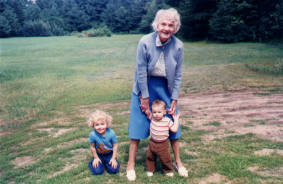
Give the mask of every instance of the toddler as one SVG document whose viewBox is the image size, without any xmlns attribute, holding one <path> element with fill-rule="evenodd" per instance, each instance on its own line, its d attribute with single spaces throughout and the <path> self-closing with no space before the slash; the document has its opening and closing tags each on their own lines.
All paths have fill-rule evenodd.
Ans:
<svg viewBox="0 0 283 184">
<path fill-rule="evenodd" d="M 89 166 L 91 170 L 92 174 L 97 175 L 103 174 L 105 168 L 108 173 L 113 174 L 118 173 L 120 165 L 117 159 L 118 145 L 116 135 L 114 131 L 110 128 L 112 121 L 112 117 L 100 110 L 97 110 L 91 114 L 89 118 L 88 123 L 89 127 L 93 128 L 89 135 L 90 149 L 93 157 L 93 161 L 89 162 Z"/>
<path fill-rule="evenodd" d="M 150 138 L 149 145 L 146 158 L 147 170 L 147 176 L 153 176 L 153 172 L 155 171 L 155 164 L 157 156 L 159 157 L 162 164 L 162 168 L 164 172 L 168 176 L 173 176 L 173 169 L 172 160 L 170 154 L 169 142 L 168 136 L 169 138 L 169 130 L 173 132 L 177 132 L 179 125 L 179 118 L 180 114 L 175 115 L 173 116 L 174 122 L 172 120 L 165 116 L 166 112 L 166 103 L 160 100 L 156 100 L 152 102 L 150 120 L 151 120 L 150 129 Z"/>
</svg>

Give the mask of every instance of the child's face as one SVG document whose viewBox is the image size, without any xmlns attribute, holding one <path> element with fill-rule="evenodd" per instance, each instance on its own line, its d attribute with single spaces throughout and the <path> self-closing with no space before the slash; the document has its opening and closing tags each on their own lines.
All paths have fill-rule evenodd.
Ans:
<svg viewBox="0 0 283 184">
<path fill-rule="evenodd" d="M 104 135 L 105 135 L 106 130 L 107 126 L 107 122 L 106 124 L 105 120 L 99 120 L 99 121 L 95 123 L 94 128 L 99 134 Z"/>
<path fill-rule="evenodd" d="M 158 121 L 161 120 L 166 113 L 166 109 L 162 108 L 164 107 L 160 105 L 155 105 L 153 106 L 152 107 L 152 115 L 153 119 Z"/>
</svg>

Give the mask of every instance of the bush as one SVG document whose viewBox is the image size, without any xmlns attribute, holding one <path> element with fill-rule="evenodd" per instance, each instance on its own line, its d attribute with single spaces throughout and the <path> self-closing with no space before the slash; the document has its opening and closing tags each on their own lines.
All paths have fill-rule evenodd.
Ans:
<svg viewBox="0 0 283 184">
<path fill-rule="evenodd" d="M 9 23 L 6 18 L 0 15 L 0 37 L 8 37 L 11 31 L 11 25 L 10 27 Z"/>
<path fill-rule="evenodd" d="M 108 27 L 104 26 L 96 29 L 92 29 L 84 31 L 80 34 L 77 36 L 82 37 L 100 37 L 104 36 L 111 37 L 112 33 Z"/>
<path fill-rule="evenodd" d="M 41 21 L 28 21 L 24 24 L 23 28 L 23 32 L 24 36 L 51 36 L 52 34 L 50 30 L 50 25 L 48 23 Z"/>
</svg>

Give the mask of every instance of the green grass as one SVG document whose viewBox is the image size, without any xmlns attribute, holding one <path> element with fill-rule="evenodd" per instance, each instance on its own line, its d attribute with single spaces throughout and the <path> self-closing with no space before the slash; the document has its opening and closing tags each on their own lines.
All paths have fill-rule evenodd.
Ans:
<svg viewBox="0 0 283 184">
<path fill-rule="evenodd" d="M 136 48 L 138 41 L 142 35 L 115 35 L 111 37 L 89 38 L 80 38 L 72 36 L 60 37 L 17 38 L 1 39 L 0 78 L 0 133 L 2 134 L 0 144 L 0 183 L 123 183 L 128 183 L 125 174 L 129 148 L 127 124 L 130 116 L 125 112 L 129 111 L 129 103 L 135 66 Z M 187 146 L 181 147 L 181 157 L 185 165 L 190 170 L 188 178 L 179 177 L 167 178 L 159 171 L 151 178 L 147 178 L 145 174 L 145 157 L 148 140 L 141 141 L 137 155 L 136 169 L 137 173 L 137 183 L 198 183 L 202 179 L 217 172 L 233 183 L 278 183 L 282 177 L 263 176 L 249 171 L 248 167 L 257 166 L 263 171 L 272 171 L 278 169 L 282 164 L 282 156 L 275 154 L 268 156 L 261 156 L 253 155 L 254 151 L 266 148 L 283 150 L 283 143 L 261 140 L 250 134 L 215 140 L 210 146 L 201 141 L 201 137 L 209 133 L 204 131 L 193 130 L 189 127 L 194 123 L 188 121 L 183 125 L 181 142 Z M 249 89 L 260 89 L 261 93 L 266 95 L 283 92 L 283 77 L 281 73 L 263 72 L 246 66 L 257 66 L 268 63 L 274 66 L 283 60 L 282 46 L 257 43 L 220 44 L 203 42 L 185 42 L 185 51 L 183 73 L 182 93 L 213 91 L 225 91 Z M 113 127 L 120 143 L 119 150 L 119 160 L 121 164 L 120 174 L 111 176 L 106 173 L 101 176 L 91 176 L 86 163 L 91 160 L 87 138 L 90 131 L 86 124 L 87 115 L 96 108 L 100 108 L 110 113 L 113 117 Z M 15 159 L 25 156 L 31 157 L 32 163 L 22 167 L 15 167 Z M 74 130 L 58 136 L 53 136 L 64 128 Z M 220 122 L 209 122 L 209 126 L 220 126 Z M 255 123 L 264 126 L 265 120 Z"/>
<path fill-rule="evenodd" d="M 214 121 L 212 122 L 207 123 L 209 124 L 205 124 L 205 126 L 220 126 L 222 124 L 220 122 Z"/>
</svg>

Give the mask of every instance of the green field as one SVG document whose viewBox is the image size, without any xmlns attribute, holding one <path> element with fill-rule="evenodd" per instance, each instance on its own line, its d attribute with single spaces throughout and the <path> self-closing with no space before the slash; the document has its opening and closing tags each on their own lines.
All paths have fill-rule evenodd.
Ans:
<svg viewBox="0 0 283 184">
<path fill-rule="evenodd" d="M 89 38 L 79 38 L 74 36 L 58 37 L 16 38 L 1 39 L 0 82 L 0 145 L 1 149 L 0 162 L 0 183 L 123 183 L 127 182 L 125 175 L 127 161 L 128 143 L 127 127 L 129 116 L 128 112 L 135 65 L 136 48 L 138 41 L 142 35 L 115 35 L 111 37 Z M 266 95 L 277 93 L 283 94 L 283 48 L 281 44 L 246 43 L 222 44 L 218 43 L 196 42 L 185 42 L 185 52 L 181 95 L 211 91 L 259 90 Z M 264 176 L 253 173 L 244 169 L 258 162 L 259 167 L 274 170 L 282 170 L 283 159 L 282 155 L 274 154 L 270 156 L 253 156 L 251 151 L 267 147 L 283 150 L 282 142 L 277 142 L 260 139 L 251 134 L 231 137 L 216 141 L 211 145 L 206 145 L 200 142 L 200 138 L 206 131 L 194 131 L 189 129 L 190 121 L 184 129 L 189 134 L 183 134 L 181 141 L 193 146 L 201 154 L 197 156 L 187 153 L 181 149 L 182 159 L 186 167 L 191 171 L 188 178 L 179 177 L 167 178 L 159 172 L 152 178 L 148 179 L 145 173 L 145 160 L 147 140 L 141 142 L 136 162 L 137 183 L 199 183 L 202 179 L 214 173 L 219 173 L 232 183 L 280 183 L 282 176 Z M 121 164 L 120 174 L 111 176 L 107 174 L 100 176 L 91 176 L 87 164 L 91 157 L 87 140 L 90 130 L 87 126 L 86 122 L 88 114 L 97 108 L 109 112 L 113 117 L 113 128 L 118 136 L 119 144 L 119 160 Z M 243 155 L 236 154 L 240 150 Z M 215 149 L 221 149 L 220 153 Z"/>
</svg>

